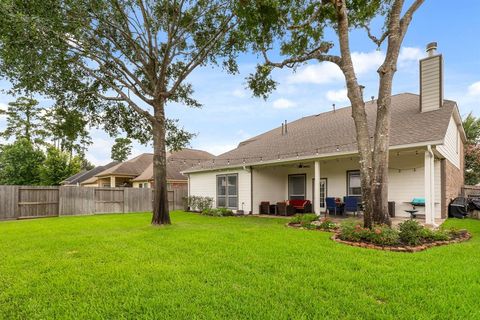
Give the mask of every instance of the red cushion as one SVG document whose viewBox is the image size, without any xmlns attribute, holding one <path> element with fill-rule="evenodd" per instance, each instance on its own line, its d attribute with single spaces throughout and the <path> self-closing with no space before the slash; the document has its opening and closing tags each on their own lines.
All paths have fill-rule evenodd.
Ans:
<svg viewBox="0 0 480 320">
<path fill-rule="evenodd" d="M 305 200 L 296 199 L 292 200 L 289 200 L 289 204 L 296 208 L 302 208 L 310 202 L 309 200 Z"/>
</svg>

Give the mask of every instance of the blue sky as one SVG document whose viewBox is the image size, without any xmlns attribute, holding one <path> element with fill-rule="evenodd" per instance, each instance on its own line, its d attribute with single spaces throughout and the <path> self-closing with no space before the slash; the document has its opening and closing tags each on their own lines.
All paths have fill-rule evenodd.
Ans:
<svg viewBox="0 0 480 320">
<path fill-rule="evenodd" d="M 344 81 L 338 67 L 327 63 L 322 64 L 312 63 L 299 68 L 294 74 L 291 70 L 276 71 L 274 77 L 279 83 L 278 89 L 266 100 L 251 97 L 251 93 L 245 88 L 245 77 L 254 70 L 258 58 L 254 55 L 242 55 L 239 60 L 240 66 L 240 75 L 227 75 L 219 69 L 207 67 L 198 70 L 192 74 L 189 80 L 194 86 L 195 96 L 204 106 L 200 109 L 192 109 L 179 105 L 168 105 L 166 111 L 168 117 L 180 119 L 181 125 L 189 131 L 197 133 L 197 137 L 191 141 L 191 147 L 205 150 L 217 155 L 236 147 L 239 142 L 278 126 L 285 120 L 291 121 L 301 117 L 331 110 L 333 102 L 338 107 L 347 106 Z M 409 92 L 418 93 L 418 59 L 425 56 L 424 49 L 428 42 L 438 41 L 438 50 L 444 56 L 444 70 L 445 98 L 457 101 L 462 115 L 468 114 L 471 110 L 475 115 L 480 116 L 480 46 L 479 38 L 480 26 L 480 1 L 474 0 L 451 1 L 443 0 L 427 0 L 416 14 L 404 42 L 394 83 L 393 93 Z M 365 88 L 365 97 L 376 96 L 378 83 L 376 71 L 383 55 L 362 32 L 353 32 L 351 39 L 358 76 Z M 94 142 L 88 150 L 87 157 L 95 164 L 108 163 L 113 139 L 100 130 L 92 129 L 91 134 Z M 152 152 L 151 146 L 145 146 L 135 143 L 131 156 L 146 152 Z M 0 94 L 0 108 L 4 108 L 14 98 Z M 5 128 L 5 117 L 0 119 L 0 131 Z M 1 88 L 8 88 L 9 83 L 4 81 L 0 83 Z"/>
</svg>

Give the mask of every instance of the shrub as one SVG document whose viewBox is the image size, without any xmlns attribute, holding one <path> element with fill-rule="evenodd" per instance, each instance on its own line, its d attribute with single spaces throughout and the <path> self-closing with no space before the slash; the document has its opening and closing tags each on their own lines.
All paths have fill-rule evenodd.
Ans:
<svg viewBox="0 0 480 320">
<path fill-rule="evenodd" d="M 213 204 L 213 198 L 209 197 L 194 196 L 190 196 L 188 197 L 184 197 L 183 200 L 184 207 L 189 207 L 191 211 L 198 211 L 202 212 L 205 210 L 211 209 Z"/>
<path fill-rule="evenodd" d="M 406 221 L 399 224 L 399 226 L 400 234 L 399 232 L 400 239 L 404 244 L 413 245 L 417 245 L 421 243 L 423 230 L 424 228 L 416 221 L 411 219 Z"/>
<path fill-rule="evenodd" d="M 321 229 L 329 230 L 336 229 L 337 226 L 336 225 L 334 222 L 327 218 L 323 219 L 318 227 Z"/>
<path fill-rule="evenodd" d="M 296 224 L 300 224 L 303 226 L 301 227 L 306 227 L 310 226 L 312 222 L 318 219 L 318 216 L 314 214 L 300 214 L 295 216 L 291 219 L 290 223 Z"/>
<path fill-rule="evenodd" d="M 211 209 L 213 208 L 209 208 L 202 210 L 201 214 L 204 215 L 221 217 L 224 216 L 233 216 L 233 211 L 227 208 L 217 208 Z"/>
<path fill-rule="evenodd" d="M 386 246 L 391 246 L 399 244 L 400 240 L 398 231 L 386 225 L 380 225 L 374 227 L 369 233 L 369 242 L 379 245 Z"/>
<path fill-rule="evenodd" d="M 450 239 L 450 237 L 449 233 L 445 230 L 432 230 L 427 228 L 423 228 L 421 232 L 421 237 L 424 241 L 428 242 L 437 241 L 445 241 Z"/>
<path fill-rule="evenodd" d="M 345 221 L 341 223 L 340 228 L 340 239 L 348 241 L 352 241 L 357 242 L 362 240 L 366 240 L 366 238 L 368 238 L 369 229 L 365 228 L 362 227 L 358 222 L 354 221 Z"/>
</svg>

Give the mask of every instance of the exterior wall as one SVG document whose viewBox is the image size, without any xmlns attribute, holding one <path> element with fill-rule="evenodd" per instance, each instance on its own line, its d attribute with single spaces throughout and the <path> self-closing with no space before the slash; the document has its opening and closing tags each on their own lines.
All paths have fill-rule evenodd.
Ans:
<svg viewBox="0 0 480 320">
<path fill-rule="evenodd" d="M 461 167 L 461 160 L 463 157 L 463 144 L 461 139 L 460 134 L 453 116 L 452 116 L 449 123 L 445 137 L 444 144 L 437 147 L 437 149 L 449 162 L 455 166 L 460 169 Z"/>
<path fill-rule="evenodd" d="M 442 58 L 439 54 L 438 55 L 420 60 L 420 87 L 421 111 L 425 112 L 438 109 L 443 104 L 442 71 Z"/>
<path fill-rule="evenodd" d="M 249 169 L 244 169 L 240 168 L 235 170 L 223 170 L 208 172 L 190 173 L 189 192 L 189 196 L 197 196 L 210 197 L 214 198 L 214 206 L 216 206 L 216 176 L 222 174 L 238 174 L 238 209 L 242 209 L 242 203 L 244 212 L 247 213 L 251 210 L 251 174 Z"/>
<path fill-rule="evenodd" d="M 413 208 L 409 203 L 414 197 L 424 197 L 425 192 L 424 171 L 424 151 L 399 152 L 401 153 L 392 152 L 390 156 L 389 183 L 389 201 L 396 201 L 396 216 L 410 216 L 404 210 Z M 288 174 L 306 174 L 306 198 L 313 202 L 313 194 L 314 162 L 301 162 L 304 167 L 299 168 L 300 163 L 271 166 L 254 167 L 252 172 L 253 180 L 253 213 L 258 215 L 260 202 L 267 201 L 273 204 L 288 199 Z M 216 174 L 239 173 L 239 209 L 243 201 L 245 213 L 250 211 L 250 179 L 251 175 L 249 170 L 238 169 L 234 170 L 196 173 L 190 173 L 190 195 L 205 196 L 216 198 Z M 321 160 L 320 170 L 322 179 L 327 179 L 327 196 L 343 198 L 347 192 L 347 171 L 359 169 L 357 157 L 332 160 Z M 436 159 L 435 164 L 435 215 L 437 219 L 446 213 L 441 202 L 445 193 L 442 188 L 441 160 Z M 424 214 L 424 207 L 417 207 L 419 214 Z M 452 186 L 452 190 L 459 188 L 458 183 Z"/>
<path fill-rule="evenodd" d="M 441 198 L 442 206 L 442 218 L 446 218 L 448 213 L 448 205 L 452 199 L 460 195 L 461 195 L 461 190 L 464 184 L 464 155 L 463 144 L 460 153 L 460 168 L 458 168 L 447 159 L 442 160 L 442 200 Z"/>
<path fill-rule="evenodd" d="M 151 183 L 148 181 L 134 181 L 136 182 L 132 182 L 132 187 L 135 188 L 140 188 L 140 184 L 144 185 L 141 187 L 144 188 L 145 188 L 144 184 L 147 183 L 147 188 L 151 188 Z"/>
<path fill-rule="evenodd" d="M 395 201 L 396 205 L 396 216 L 410 216 L 403 210 L 409 210 L 413 207 L 408 203 L 415 197 L 425 197 L 424 154 L 422 151 L 414 154 L 410 154 L 403 156 L 401 154 L 398 156 L 394 154 L 390 156 L 389 173 L 389 201 Z M 442 183 L 441 176 L 441 160 L 435 159 L 435 174 L 434 178 L 435 188 L 435 217 L 440 218 L 442 213 L 441 198 L 442 200 L 441 187 Z M 424 207 L 416 207 L 418 214 L 425 214 Z"/>
</svg>

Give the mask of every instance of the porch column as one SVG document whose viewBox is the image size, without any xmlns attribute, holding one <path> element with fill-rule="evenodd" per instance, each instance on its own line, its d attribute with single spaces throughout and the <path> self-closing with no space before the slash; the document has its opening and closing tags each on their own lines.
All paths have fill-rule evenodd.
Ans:
<svg viewBox="0 0 480 320">
<path fill-rule="evenodd" d="M 318 159 L 316 162 L 315 160 L 314 171 L 314 191 L 313 189 L 314 195 L 313 194 L 314 204 L 314 210 L 315 214 L 319 215 L 321 214 L 320 209 L 320 176 L 321 178 L 320 169 L 320 162 Z"/>
<path fill-rule="evenodd" d="M 434 156 L 432 152 L 430 146 L 429 149 L 425 152 L 424 171 L 425 204 L 425 223 L 431 225 L 435 225 L 435 205 L 434 170 Z"/>
<path fill-rule="evenodd" d="M 115 176 L 111 176 L 110 179 L 110 187 L 112 187 L 112 188 L 116 186 L 115 183 L 116 183 L 115 178 Z"/>
</svg>

